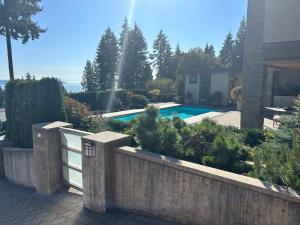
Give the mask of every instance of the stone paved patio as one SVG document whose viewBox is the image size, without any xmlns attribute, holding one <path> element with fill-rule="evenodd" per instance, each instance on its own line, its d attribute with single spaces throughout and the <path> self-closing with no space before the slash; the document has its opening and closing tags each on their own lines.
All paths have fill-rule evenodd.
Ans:
<svg viewBox="0 0 300 225">
<path fill-rule="evenodd" d="M 146 216 L 138 215 L 131 213 L 117 211 L 105 213 L 96 213 L 82 208 L 82 198 L 80 195 L 69 193 L 64 190 L 60 191 L 51 197 L 42 195 L 36 194 L 34 190 L 16 186 L 3 179 L 0 179 L 0 225 L 33 225 L 37 224 L 46 225 L 59 224 L 63 225 L 72 224 L 85 225 L 89 224 L 110 225 L 176 225 L 175 223 L 163 221 L 159 219 Z"/>
</svg>

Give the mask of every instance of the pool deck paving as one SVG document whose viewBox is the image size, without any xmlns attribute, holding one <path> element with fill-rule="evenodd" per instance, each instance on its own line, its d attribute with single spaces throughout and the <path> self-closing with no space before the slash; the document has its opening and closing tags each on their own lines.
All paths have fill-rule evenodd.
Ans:
<svg viewBox="0 0 300 225">
<path fill-rule="evenodd" d="M 218 124 L 226 126 L 231 126 L 235 127 L 240 128 L 241 114 L 240 112 L 236 111 L 230 111 L 228 112 L 227 112 L 212 118 L 212 120 L 216 121 Z M 278 125 L 273 126 L 273 120 L 266 118 L 264 118 L 264 129 L 277 129 L 278 127 Z"/>
<path fill-rule="evenodd" d="M 17 186 L 4 179 L 0 179 L 0 225 L 52 225 L 56 224 L 65 225 L 92 225 L 96 224 L 101 225 L 179 225 L 179 224 L 161 220 L 157 218 L 120 211 L 113 211 L 105 213 L 97 213 L 83 208 L 82 201 L 82 196 L 74 193 L 67 192 L 67 190 L 63 188 L 53 195 L 51 196 L 36 194 L 34 190 Z"/>
</svg>

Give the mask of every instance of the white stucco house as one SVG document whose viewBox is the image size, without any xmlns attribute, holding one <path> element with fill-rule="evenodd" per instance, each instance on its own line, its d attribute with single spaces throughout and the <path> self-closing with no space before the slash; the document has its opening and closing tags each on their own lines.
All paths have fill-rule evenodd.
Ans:
<svg viewBox="0 0 300 225">
<path fill-rule="evenodd" d="M 240 85 L 240 76 L 233 73 L 231 69 L 219 69 L 217 70 L 211 70 L 211 72 L 206 74 L 200 73 L 202 72 L 197 73 L 185 74 L 185 86 L 186 102 L 193 104 L 207 104 L 210 96 L 217 92 L 222 93 L 222 98 L 221 105 L 225 106 L 230 104 L 230 93 L 232 88 Z"/>
</svg>

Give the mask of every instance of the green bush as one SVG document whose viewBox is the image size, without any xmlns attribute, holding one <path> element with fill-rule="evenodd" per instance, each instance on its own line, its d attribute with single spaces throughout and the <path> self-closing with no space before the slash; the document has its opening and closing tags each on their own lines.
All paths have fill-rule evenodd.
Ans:
<svg viewBox="0 0 300 225">
<path fill-rule="evenodd" d="M 162 94 L 171 94 L 171 93 L 175 94 L 176 88 L 176 84 L 173 80 L 169 79 L 161 78 L 156 78 L 158 79 L 148 81 L 146 85 L 147 90 L 152 90 L 156 89 L 160 90 Z"/>
<path fill-rule="evenodd" d="M 223 95 L 222 92 L 218 91 L 216 92 L 215 92 L 209 96 L 209 100 L 208 98 L 210 104 L 213 105 L 219 105 L 221 104 L 223 99 Z"/>
<path fill-rule="evenodd" d="M 107 128 L 112 131 L 117 132 L 123 132 L 131 127 L 131 124 L 121 121 L 117 120 L 115 120 L 111 119 L 113 120 L 108 120 L 106 123 Z"/>
<path fill-rule="evenodd" d="M 83 130 L 88 132 L 97 133 L 107 130 L 104 122 L 101 117 L 95 116 L 90 116 L 88 117 L 84 117 L 81 121 L 81 126 L 80 124 L 81 130 Z"/>
<path fill-rule="evenodd" d="M 143 95 L 150 99 L 150 96 L 147 90 L 141 90 L 138 89 L 134 90 L 120 90 L 112 92 L 112 91 L 85 92 L 75 93 L 70 93 L 69 96 L 74 99 L 89 106 L 91 110 L 96 111 L 94 110 L 107 111 L 115 111 L 122 110 L 128 108 L 129 108 L 129 97 L 134 94 L 136 94 Z"/>
<path fill-rule="evenodd" d="M 237 173 L 242 173 L 249 172 L 250 168 L 247 168 L 247 165 L 241 160 L 242 156 L 242 150 L 241 152 L 242 147 L 240 143 L 239 143 L 234 139 L 230 137 L 226 137 L 226 134 L 221 134 L 223 135 L 218 135 L 214 140 L 212 144 L 212 148 L 211 149 L 206 156 L 205 155 L 202 159 L 203 164 L 209 166 Z"/>
<path fill-rule="evenodd" d="M 130 108 L 145 108 L 143 107 L 147 106 L 147 101 L 146 97 L 142 95 L 134 94 L 129 97 L 129 104 Z"/>
<path fill-rule="evenodd" d="M 160 94 L 161 96 L 161 91 L 159 89 L 155 89 L 150 91 L 149 92 L 150 97 L 152 103 L 153 101 L 154 103 L 158 102 L 159 98 Z"/>
<path fill-rule="evenodd" d="M 65 121 L 66 115 L 63 101 L 62 88 L 59 80 L 52 78 L 44 78 L 40 80 L 21 80 L 9 81 L 6 86 L 6 111 L 7 121 L 6 128 L 8 140 L 20 147 L 32 147 L 32 125 L 38 123 L 58 121 Z"/>
<path fill-rule="evenodd" d="M 160 153 L 160 147 L 161 149 L 160 141 L 160 137 L 158 118 L 159 114 L 158 109 L 154 108 L 156 107 L 150 106 L 146 111 L 144 115 L 138 118 L 137 117 L 137 122 L 135 126 L 133 127 L 136 138 L 136 142 L 141 146 L 143 150 L 153 152 Z"/>
<path fill-rule="evenodd" d="M 116 110 L 120 110 L 124 108 L 124 106 L 128 105 L 128 99 L 127 92 L 125 91 L 101 91 L 99 92 L 87 92 L 73 93 L 69 94 L 70 97 L 76 100 L 89 106 L 91 110 L 111 111 Z"/>
<path fill-rule="evenodd" d="M 287 116 L 283 118 L 283 123 L 277 131 L 265 133 L 266 141 L 259 146 L 256 150 L 253 157 L 255 162 L 254 171 L 254 176 L 260 179 L 265 180 L 272 183 L 281 185 L 290 186 L 296 190 L 300 191 L 300 125 L 300 96 L 295 103 L 296 112 L 292 115 Z"/>
<path fill-rule="evenodd" d="M 261 143 L 265 141 L 264 131 L 257 129 L 249 129 L 244 133 L 246 133 L 245 138 L 245 144 L 250 146 L 253 147 L 260 145 Z"/>
</svg>

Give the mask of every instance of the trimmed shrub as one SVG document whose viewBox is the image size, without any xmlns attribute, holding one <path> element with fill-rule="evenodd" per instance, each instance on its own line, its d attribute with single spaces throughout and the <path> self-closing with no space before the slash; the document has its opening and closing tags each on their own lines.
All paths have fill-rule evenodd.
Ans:
<svg viewBox="0 0 300 225">
<path fill-rule="evenodd" d="M 176 87 L 176 83 L 173 80 L 169 79 L 162 78 L 158 78 L 158 79 L 148 81 L 146 84 L 146 86 L 147 90 L 151 90 L 158 89 L 160 90 L 162 94 L 166 94 L 173 93 L 175 94 Z"/>
<path fill-rule="evenodd" d="M 106 127 L 104 122 L 101 117 L 95 116 L 88 116 L 90 117 L 86 117 L 81 120 L 81 126 L 80 124 L 81 129 L 88 132 L 97 133 L 101 132 L 106 130 Z"/>
<path fill-rule="evenodd" d="M 88 106 L 73 99 L 69 97 L 65 97 L 64 99 L 64 103 L 66 111 L 67 117 L 67 121 L 72 124 L 73 124 L 74 128 L 79 129 L 81 128 L 81 123 L 82 119 L 91 115 L 91 113 L 89 110 Z"/>
<path fill-rule="evenodd" d="M 131 128 L 130 124 L 127 123 L 122 121 L 116 120 L 115 120 L 111 119 L 113 120 L 108 120 L 106 124 L 106 125 L 108 129 L 113 131 L 114 132 L 123 132 L 127 129 L 130 129 Z"/>
<path fill-rule="evenodd" d="M 218 91 L 210 95 L 209 99 L 209 103 L 212 105 L 219 105 L 221 104 L 223 99 L 223 95 L 222 92 Z"/>
<path fill-rule="evenodd" d="M 149 91 L 149 94 L 151 97 L 150 96 L 151 102 L 158 102 L 159 97 L 161 93 L 162 92 L 158 89 L 154 89 L 154 90 Z"/>
<path fill-rule="evenodd" d="M 147 101 L 146 97 L 142 95 L 135 94 L 129 97 L 129 104 L 130 108 L 145 108 L 143 107 L 147 106 Z"/>
<path fill-rule="evenodd" d="M 128 108 L 129 104 L 129 97 L 132 95 L 136 94 L 143 95 L 147 97 L 151 97 L 150 96 L 146 90 L 120 90 L 118 91 L 113 91 L 115 92 L 110 91 L 88 92 L 73 93 L 69 94 L 70 97 L 76 100 L 89 106 L 91 110 L 96 111 L 94 110 L 107 111 L 114 111 L 121 110 L 125 108 Z"/>
<path fill-rule="evenodd" d="M 8 141 L 11 141 L 16 145 L 20 147 L 32 147 L 32 125 L 38 123 L 60 121 L 66 121 L 66 115 L 63 101 L 62 88 L 58 79 L 52 78 L 44 78 L 40 80 L 21 80 L 9 81 L 6 87 L 6 114 L 7 120 L 6 127 Z"/>
</svg>

